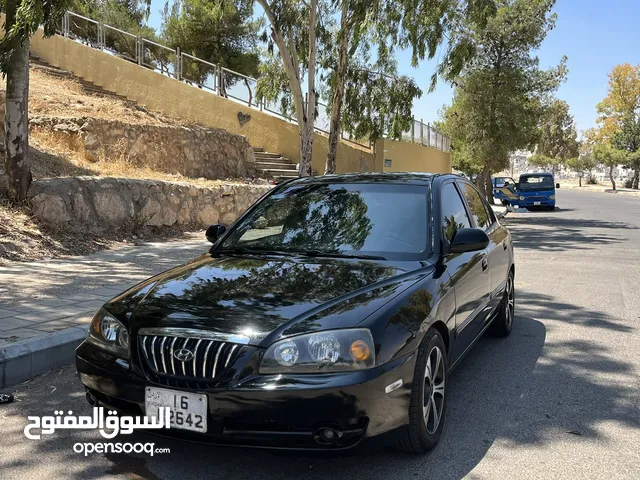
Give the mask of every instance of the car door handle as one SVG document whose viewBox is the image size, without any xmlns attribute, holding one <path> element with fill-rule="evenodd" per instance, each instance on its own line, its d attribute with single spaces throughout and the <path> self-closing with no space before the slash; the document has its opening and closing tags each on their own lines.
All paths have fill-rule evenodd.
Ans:
<svg viewBox="0 0 640 480">
<path fill-rule="evenodd" d="M 482 270 L 485 271 L 488 267 L 488 263 L 487 258 L 486 256 L 482 258 L 482 263 L 481 261 L 482 266 Z"/>
</svg>

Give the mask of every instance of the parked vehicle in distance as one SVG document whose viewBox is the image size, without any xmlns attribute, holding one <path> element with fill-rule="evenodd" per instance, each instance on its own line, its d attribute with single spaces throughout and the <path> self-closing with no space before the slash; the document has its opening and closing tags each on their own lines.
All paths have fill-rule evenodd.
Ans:
<svg viewBox="0 0 640 480">
<path fill-rule="evenodd" d="M 510 177 L 493 177 L 492 179 L 494 200 L 500 200 L 503 205 L 510 205 L 513 201 L 517 201 L 518 198 L 516 190 L 516 182 Z"/>
<path fill-rule="evenodd" d="M 206 232 L 213 245 L 209 252 L 186 264 L 150 278 L 106 303 L 93 318 L 87 338 L 76 350 L 76 366 L 90 403 L 137 415 L 154 415 L 162 407 L 171 407 L 169 435 L 190 440 L 234 445 L 327 450 L 347 449 L 378 436 L 410 452 L 427 452 L 438 443 L 443 429 L 449 391 L 448 374 L 487 329 L 497 336 L 509 336 L 514 320 L 514 255 L 511 237 L 477 189 L 467 180 L 451 174 L 370 173 L 299 178 L 276 186 L 231 226 L 213 225 Z"/>
<path fill-rule="evenodd" d="M 552 173 L 525 173 L 520 175 L 519 181 L 516 185 L 518 195 L 517 206 L 525 208 L 532 208 L 539 207 L 554 210 L 556 203 L 556 189 L 561 186 L 555 182 Z"/>
</svg>

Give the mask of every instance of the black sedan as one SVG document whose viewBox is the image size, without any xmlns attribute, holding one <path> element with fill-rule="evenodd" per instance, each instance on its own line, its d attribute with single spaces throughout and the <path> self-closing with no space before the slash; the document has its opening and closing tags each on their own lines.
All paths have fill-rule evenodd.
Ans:
<svg viewBox="0 0 640 480">
<path fill-rule="evenodd" d="M 209 252 L 187 264 L 150 278 L 108 302 L 93 318 L 86 341 L 77 348 L 77 369 L 90 403 L 138 415 L 155 415 L 161 407 L 171 407 L 169 435 L 211 443 L 289 448 L 347 449 L 376 436 L 412 452 L 424 452 L 434 447 L 442 434 L 447 402 L 447 375 L 485 330 L 502 337 L 510 333 L 514 316 L 514 257 L 510 234 L 471 182 L 454 175 L 402 174 L 353 174 L 295 179 L 275 187 L 229 228 L 217 224 L 206 231 L 213 245 Z"/>
</svg>

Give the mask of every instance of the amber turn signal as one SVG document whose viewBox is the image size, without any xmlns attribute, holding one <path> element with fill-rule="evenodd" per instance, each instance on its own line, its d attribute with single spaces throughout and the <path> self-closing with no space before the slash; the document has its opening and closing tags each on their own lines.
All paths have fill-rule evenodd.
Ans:
<svg viewBox="0 0 640 480">
<path fill-rule="evenodd" d="M 371 356 L 371 351 L 369 347 L 365 341 L 361 340 L 355 340 L 350 347 L 350 353 L 354 361 L 359 362 L 367 360 Z"/>
</svg>

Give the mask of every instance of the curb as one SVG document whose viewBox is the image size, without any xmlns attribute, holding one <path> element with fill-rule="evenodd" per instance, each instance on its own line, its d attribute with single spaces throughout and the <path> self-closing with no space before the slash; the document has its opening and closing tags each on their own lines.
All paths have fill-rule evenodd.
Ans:
<svg viewBox="0 0 640 480">
<path fill-rule="evenodd" d="M 631 196 L 640 196 L 640 191 L 617 190 L 609 189 L 608 189 L 604 192 L 607 193 L 618 194 L 622 195 Z"/>
<path fill-rule="evenodd" d="M 65 329 L 35 338 L 25 340 L 8 345 L 0 349 L 0 388 L 12 386 L 53 369 L 73 362 L 76 347 L 85 339 L 88 326 L 78 326 Z"/>
</svg>

